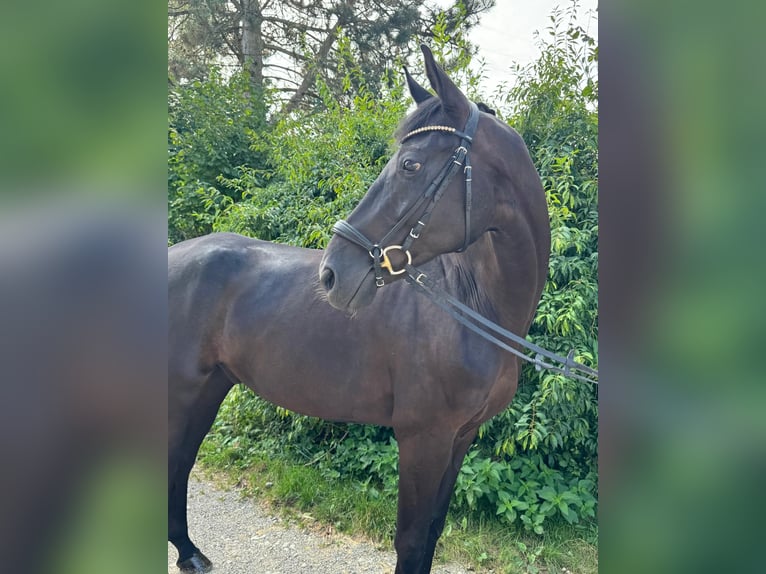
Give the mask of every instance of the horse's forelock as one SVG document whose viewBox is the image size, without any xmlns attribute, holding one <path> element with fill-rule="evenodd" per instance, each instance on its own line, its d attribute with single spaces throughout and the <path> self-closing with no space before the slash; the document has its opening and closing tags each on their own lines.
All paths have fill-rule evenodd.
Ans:
<svg viewBox="0 0 766 574">
<path fill-rule="evenodd" d="M 401 141 L 402 137 L 415 129 L 429 125 L 444 123 L 439 119 L 443 117 L 441 101 L 438 97 L 432 97 L 421 104 L 410 114 L 402 120 L 394 135 L 397 142 Z"/>
<path fill-rule="evenodd" d="M 438 97 L 432 97 L 421 104 L 410 114 L 402 120 L 394 135 L 397 142 L 400 142 L 405 135 L 416 129 L 429 125 L 443 125 L 445 122 L 441 101 Z M 479 102 L 478 105 L 480 111 L 495 115 L 495 111 L 488 107 L 486 104 Z M 452 126 L 459 130 L 463 130 L 463 126 Z"/>
</svg>

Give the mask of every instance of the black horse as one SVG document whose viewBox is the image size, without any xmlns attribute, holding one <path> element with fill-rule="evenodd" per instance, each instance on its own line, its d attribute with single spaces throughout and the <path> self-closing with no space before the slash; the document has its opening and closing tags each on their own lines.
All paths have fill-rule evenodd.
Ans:
<svg viewBox="0 0 766 574">
<path fill-rule="evenodd" d="M 517 358 L 483 341 L 399 279 L 410 274 L 412 280 L 427 277 L 485 316 L 522 336 L 528 332 L 546 278 L 550 243 L 549 222 L 544 192 L 527 150 L 519 135 L 492 115 L 479 111 L 440 69 L 429 50 L 423 46 L 427 76 L 437 95 L 433 96 L 407 74 L 410 91 L 418 106 L 399 127 L 399 148 L 348 220 L 335 226 L 336 234 L 324 252 L 268 243 L 232 234 L 216 234 L 180 243 L 169 250 L 169 539 L 179 551 L 178 566 L 184 571 L 206 571 L 212 564 L 189 539 L 187 528 L 187 481 L 199 446 L 231 386 L 242 382 L 263 398 L 296 412 L 332 420 L 392 426 L 399 445 L 399 497 L 396 536 L 397 574 L 428 574 L 460 466 L 480 424 L 504 409 L 515 394 L 520 367 Z M 378 244 L 366 238 L 385 238 Z"/>
</svg>

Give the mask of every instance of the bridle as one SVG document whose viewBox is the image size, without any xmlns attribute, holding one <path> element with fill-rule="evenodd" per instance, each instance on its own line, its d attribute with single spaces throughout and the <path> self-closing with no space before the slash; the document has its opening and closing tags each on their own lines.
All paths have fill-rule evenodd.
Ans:
<svg viewBox="0 0 766 574">
<path fill-rule="evenodd" d="M 470 112 L 463 131 L 443 125 L 424 126 L 411 131 L 401 138 L 400 144 L 413 136 L 432 131 L 439 131 L 456 135 L 460 138 L 459 144 L 441 170 L 419 198 L 399 219 L 380 241 L 373 242 L 345 220 L 340 220 L 331 228 L 334 233 L 364 248 L 373 260 L 376 287 L 380 288 L 385 285 L 383 273 L 384 268 L 391 276 L 402 275 L 412 263 L 410 249 L 414 242 L 418 239 L 429 220 L 433 210 L 449 184 L 462 166 L 465 177 L 465 236 L 463 246 L 457 251 L 464 251 L 470 243 L 470 225 L 472 198 L 472 170 L 470 162 L 469 152 L 477 126 L 479 117 L 478 107 L 470 101 Z M 385 245 L 420 211 L 417 221 L 401 245 Z M 400 250 L 408 262 L 400 269 L 394 269 L 388 254 L 391 250 Z"/>
<path fill-rule="evenodd" d="M 464 251 L 470 243 L 470 222 L 472 199 L 472 171 L 469 152 L 478 123 L 479 111 L 477 105 L 470 101 L 470 112 L 463 131 L 444 125 L 424 126 L 411 131 L 401 138 L 400 143 L 419 134 L 432 131 L 439 131 L 456 135 L 460 138 L 459 144 L 441 170 L 419 198 L 399 219 L 380 241 L 374 242 L 345 220 L 339 220 L 332 228 L 332 232 L 365 249 L 373 260 L 376 288 L 385 286 L 383 270 L 393 277 L 406 273 L 405 280 L 468 329 L 503 349 L 534 365 L 537 370 L 546 369 L 589 383 L 598 384 L 598 372 L 574 360 L 574 349 L 564 357 L 543 349 L 482 316 L 433 283 L 424 272 L 413 266 L 410 249 L 428 223 L 433 210 L 449 184 L 462 166 L 465 177 L 465 230 L 464 243 L 458 251 Z M 401 245 L 385 245 L 419 212 L 418 219 Z M 391 250 L 400 250 L 407 260 L 400 269 L 394 269 L 388 254 Z M 499 338 L 502 337 L 536 354 L 529 355 Z M 555 365 L 548 361 L 560 362 L 561 366 Z"/>
</svg>

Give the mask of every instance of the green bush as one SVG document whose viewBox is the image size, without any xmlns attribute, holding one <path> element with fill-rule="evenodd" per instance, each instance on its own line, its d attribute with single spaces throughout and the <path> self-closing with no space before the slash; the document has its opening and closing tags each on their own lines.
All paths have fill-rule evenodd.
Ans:
<svg viewBox="0 0 766 574">
<path fill-rule="evenodd" d="M 252 98 L 246 74 L 238 73 L 226 79 L 214 68 L 206 81 L 196 81 L 190 84 L 173 86 L 168 93 L 168 223 L 169 241 L 173 243 L 212 232 L 216 216 L 242 198 L 221 184 L 221 178 L 237 178 L 244 166 L 254 172 L 269 170 L 267 154 L 256 144 L 268 128 L 265 119 L 266 98 Z"/>
<path fill-rule="evenodd" d="M 257 169 L 243 168 L 239 177 L 220 180 L 244 200 L 227 207 L 216 219 L 213 229 L 232 231 L 256 237 L 307 247 L 322 248 L 330 240 L 332 224 L 352 209 L 375 179 L 389 158 L 392 136 L 408 105 L 402 95 L 402 85 L 395 86 L 384 99 L 376 99 L 362 87 L 351 100 L 351 107 L 345 107 L 334 100 L 318 79 L 320 92 L 324 97 L 324 109 L 313 114 L 290 116 L 279 120 L 264 137 L 264 145 L 269 151 L 269 160 L 273 167 L 264 186 L 264 174 Z"/>
</svg>

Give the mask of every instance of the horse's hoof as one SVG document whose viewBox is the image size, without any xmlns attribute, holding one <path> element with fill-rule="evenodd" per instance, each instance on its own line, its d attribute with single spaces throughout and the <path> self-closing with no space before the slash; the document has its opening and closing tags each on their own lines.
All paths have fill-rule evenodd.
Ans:
<svg viewBox="0 0 766 574">
<path fill-rule="evenodd" d="M 210 572 L 213 566 L 212 562 L 203 554 L 200 551 L 196 551 L 191 557 L 179 562 L 178 560 L 177 565 L 182 573 L 189 574 L 196 574 Z"/>
</svg>

